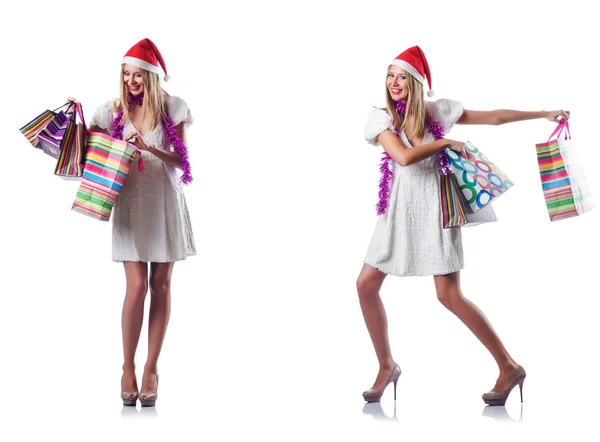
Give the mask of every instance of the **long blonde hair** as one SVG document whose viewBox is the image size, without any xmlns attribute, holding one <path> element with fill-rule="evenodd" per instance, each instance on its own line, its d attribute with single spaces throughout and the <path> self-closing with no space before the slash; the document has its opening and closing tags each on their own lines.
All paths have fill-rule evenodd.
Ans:
<svg viewBox="0 0 600 442">
<path fill-rule="evenodd" d="M 144 98 L 142 108 L 142 119 L 149 115 L 151 119 L 151 130 L 158 126 L 161 122 L 166 110 L 166 99 L 169 95 L 161 86 L 158 74 L 140 68 L 140 72 L 144 87 Z M 124 68 L 125 64 L 122 64 L 120 74 L 120 102 L 114 104 L 114 110 L 118 111 L 122 106 L 123 110 L 123 117 L 122 122 L 127 121 L 130 117 L 127 105 L 123 107 L 123 103 L 128 103 L 129 90 L 124 80 Z"/>
<path fill-rule="evenodd" d="M 424 97 L 423 85 L 413 77 L 410 73 L 406 72 L 407 82 L 408 88 L 406 106 L 407 112 L 411 112 L 414 118 L 413 131 L 406 135 L 410 138 L 417 136 L 424 136 L 426 127 L 426 116 L 427 110 Z M 393 120 L 395 128 L 400 131 L 406 129 L 406 118 L 399 115 L 396 109 L 396 102 L 392 99 L 386 84 L 386 100 L 387 106 L 386 110 Z"/>
</svg>

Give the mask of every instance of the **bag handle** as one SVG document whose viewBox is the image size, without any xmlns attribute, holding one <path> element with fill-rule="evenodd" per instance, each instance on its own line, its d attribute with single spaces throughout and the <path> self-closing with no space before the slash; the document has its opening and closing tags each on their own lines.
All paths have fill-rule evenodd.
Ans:
<svg viewBox="0 0 600 442">
<path fill-rule="evenodd" d="M 558 139 L 562 134 L 564 129 L 565 130 L 566 129 L 565 135 L 565 139 L 570 139 L 571 137 L 568 120 L 564 119 L 557 125 L 557 126 L 552 133 L 548 139 L 549 142 L 556 134 L 556 139 Z"/>
<path fill-rule="evenodd" d="M 52 112 L 56 112 L 57 110 L 61 109 L 66 106 L 69 106 L 73 104 L 73 102 L 69 101 L 68 102 L 60 106 L 53 110 L 52 111 Z"/>
</svg>

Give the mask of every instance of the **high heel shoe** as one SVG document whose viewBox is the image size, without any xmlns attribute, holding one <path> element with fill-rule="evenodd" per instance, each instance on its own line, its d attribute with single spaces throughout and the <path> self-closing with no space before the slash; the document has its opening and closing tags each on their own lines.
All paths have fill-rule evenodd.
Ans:
<svg viewBox="0 0 600 442">
<path fill-rule="evenodd" d="M 508 388 L 501 392 L 497 392 L 491 391 L 482 395 L 482 398 L 485 403 L 492 406 L 501 406 L 505 405 L 505 403 L 510 393 L 515 386 L 518 385 L 520 389 L 521 403 L 523 403 L 523 383 L 526 377 L 526 373 L 523 367 L 519 365 L 512 383 Z"/>
<path fill-rule="evenodd" d="M 137 391 L 133 392 L 123 392 L 122 390 L 121 394 L 121 398 L 123 402 L 123 405 L 128 406 L 135 406 L 137 400 L 139 396 L 139 394 Z"/>
<path fill-rule="evenodd" d="M 121 397 L 123 401 L 123 405 L 128 406 L 135 406 L 140 393 L 136 392 L 131 392 L 133 393 L 125 392 L 121 392 Z"/>
<path fill-rule="evenodd" d="M 383 394 L 385 389 L 390 383 L 394 382 L 394 400 L 396 400 L 396 390 L 397 382 L 401 374 L 401 370 L 397 363 L 395 364 L 391 376 L 383 387 L 379 389 L 374 389 L 372 388 L 362 393 L 365 401 L 370 402 L 379 402 Z"/>
<path fill-rule="evenodd" d="M 153 392 L 141 392 L 139 397 L 140 401 L 142 407 L 150 407 L 155 406 L 155 403 L 158 397 L 157 395 L 157 391 Z M 158 388 L 159 376 L 156 373 L 157 386 L 157 390 Z"/>
</svg>

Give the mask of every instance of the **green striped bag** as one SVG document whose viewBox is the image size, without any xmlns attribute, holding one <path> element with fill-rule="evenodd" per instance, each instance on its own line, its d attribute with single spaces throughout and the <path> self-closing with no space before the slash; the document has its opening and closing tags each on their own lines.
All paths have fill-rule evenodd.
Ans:
<svg viewBox="0 0 600 442">
<path fill-rule="evenodd" d="M 548 213 L 551 221 L 556 221 L 578 216 L 593 209 L 595 205 L 573 145 L 571 140 L 569 122 L 565 120 L 558 125 L 550 136 L 547 142 L 536 144 L 536 148 L 543 193 Z M 564 130 L 566 136 L 562 136 Z M 552 139 L 553 135 L 557 137 Z"/>
<path fill-rule="evenodd" d="M 125 141 L 119 140 L 100 132 L 90 132 L 87 141 L 85 161 L 82 179 L 73 204 L 72 210 L 102 221 L 108 221 L 115 203 L 123 186 L 135 154 L 140 152 Z M 143 163 L 140 155 L 138 166 L 139 171 L 143 171 Z"/>
</svg>

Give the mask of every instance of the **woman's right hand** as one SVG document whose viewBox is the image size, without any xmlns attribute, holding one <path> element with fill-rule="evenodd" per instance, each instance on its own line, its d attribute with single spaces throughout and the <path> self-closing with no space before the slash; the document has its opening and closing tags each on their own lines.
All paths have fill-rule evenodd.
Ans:
<svg viewBox="0 0 600 442">
<path fill-rule="evenodd" d="M 68 114 L 72 113 L 74 111 L 75 107 L 75 106 L 72 105 L 75 104 L 79 103 L 77 99 L 72 97 L 67 97 L 67 101 L 70 103 L 65 112 Z"/>
<path fill-rule="evenodd" d="M 465 146 L 464 142 L 456 141 L 457 140 L 446 139 L 447 143 L 447 148 L 451 149 L 466 157 L 467 153 L 467 150 Z"/>
</svg>

